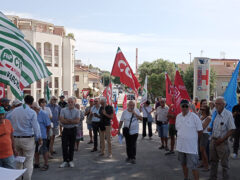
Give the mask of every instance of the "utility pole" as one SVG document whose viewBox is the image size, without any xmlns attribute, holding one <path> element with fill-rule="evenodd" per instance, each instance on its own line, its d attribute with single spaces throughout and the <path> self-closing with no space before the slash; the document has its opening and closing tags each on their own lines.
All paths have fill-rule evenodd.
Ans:
<svg viewBox="0 0 240 180">
<path fill-rule="evenodd" d="M 191 63 L 191 52 L 189 52 L 190 60 L 190 65 Z"/>
</svg>

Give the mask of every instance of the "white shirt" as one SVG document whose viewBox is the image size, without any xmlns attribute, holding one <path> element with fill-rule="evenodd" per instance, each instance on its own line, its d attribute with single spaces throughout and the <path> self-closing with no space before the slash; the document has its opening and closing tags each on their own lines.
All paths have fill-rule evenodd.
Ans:
<svg viewBox="0 0 240 180">
<path fill-rule="evenodd" d="M 227 132 L 233 129 L 236 129 L 233 117 L 231 112 L 224 108 L 221 114 L 217 113 L 216 117 L 213 123 L 213 126 L 212 137 L 216 138 L 223 137 L 227 134 Z"/>
<path fill-rule="evenodd" d="M 151 105 L 148 106 L 144 106 L 142 108 L 143 117 L 146 118 L 148 117 L 148 113 L 150 113 L 151 114 L 152 108 Z M 145 109 L 147 109 L 145 110 Z M 148 111 L 146 112 L 146 111 Z M 147 112 L 149 112 L 147 113 Z"/>
<path fill-rule="evenodd" d="M 100 118 L 94 116 L 94 113 L 98 114 L 99 116 L 100 114 L 99 115 L 100 105 L 97 109 L 95 105 L 94 105 L 91 109 L 92 115 L 93 113 L 92 118 L 92 122 L 100 122 Z"/>
<path fill-rule="evenodd" d="M 163 107 L 159 106 L 156 111 L 157 119 L 157 121 L 165 122 L 169 120 L 168 119 L 167 117 L 169 108 L 166 106 L 162 108 Z"/>
<path fill-rule="evenodd" d="M 137 117 L 134 115 L 132 119 L 132 121 L 129 132 L 130 135 L 137 134 L 139 131 L 139 125 Z M 126 110 L 122 113 L 121 120 L 119 120 L 124 122 L 124 127 L 129 127 L 130 121 L 133 113 L 132 113 L 127 110 Z M 139 114 L 140 116 L 140 113 L 138 109 L 134 109 L 134 110 L 138 116 Z"/>
<path fill-rule="evenodd" d="M 199 118 L 195 113 L 189 112 L 188 113 L 188 114 L 184 116 L 181 113 L 177 115 L 176 120 L 177 139 L 177 143 L 176 150 L 180 152 L 192 154 L 198 154 L 198 131 L 204 130 L 203 129 L 202 124 L 200 119 Z"/>
</svg>

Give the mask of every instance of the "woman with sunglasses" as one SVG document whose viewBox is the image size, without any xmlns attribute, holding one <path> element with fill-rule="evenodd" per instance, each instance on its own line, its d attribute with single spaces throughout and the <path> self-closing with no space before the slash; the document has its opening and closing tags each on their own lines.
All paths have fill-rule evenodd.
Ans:
<svg viewBox="0 0 240 180">
<path fill-rule="evenodd" d="M 208 145 L 209 141 L 208 142 L 209 138 L 208 130 L 207 130 L 211 121 L 210 110 L 209 106 L 201 106 L 201 115 L 200 119 L 202 120 L 203 132 L 203 133 L 200 138 L 200 151 L 202 159 L 202 164 L 198 167 L 204 167 L 204 170 L 202 171 L 209 171 L 208 158 L 206 151 L 206 149 Z"/>
</svg>

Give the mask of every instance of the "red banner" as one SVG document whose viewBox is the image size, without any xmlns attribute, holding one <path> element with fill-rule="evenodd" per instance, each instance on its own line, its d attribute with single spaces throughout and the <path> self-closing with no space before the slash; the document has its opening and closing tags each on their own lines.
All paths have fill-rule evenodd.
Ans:
<svg viewBox="0 0 240 180">
<path fill-rule="evenodd" d="M 174 86 L 172 84 L 171 79 L 170 81 L 169 77 L 167 73 L 165 73 L 165 79 L 166 93 L 166 104 L 170 107 L 171 104 L 173 104 L 173 100 L 172 99 L 174 92 Z"/>
<path fill-rule="evenodd" d="M 5 96 L 5 85 L 2 83 L 0 83 L 0 99 L 4 98 Z"/>
<path fill-rule="evenodd" d="M 180 103 L 182 99 L 185 99 L 190 101 L 190 98 L 187 91 L 183 81 L 180 74 L 178 70 L 176 70 L 175 80 L 174 85 L 175 89 L 174 87 L 174 98 L 176 109 L 176 114 L 182 113 L 181 112 Z"/>
<path fill-rule="evenodd" d="M 120 77 L 120 79 L 121 83 L 122 83 L 134 90 L 137 95 L 138 93 L 138 89 L 140 86 L 140 84 L 134 74 L 132 70 L 122 52 L 119 47 L 118 49 L 113 66 L 111 74 L 113 76 Z"/>
<path fill-rule="evenodd" d="M 125 94 L 123 102 L 123 110 L 126 110 L 127 108 L 127 95 Z"/>
</svg>

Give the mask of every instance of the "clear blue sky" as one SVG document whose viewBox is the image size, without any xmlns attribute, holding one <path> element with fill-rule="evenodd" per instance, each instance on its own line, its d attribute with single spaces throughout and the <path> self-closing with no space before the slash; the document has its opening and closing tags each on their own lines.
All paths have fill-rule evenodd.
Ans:
<svg viewBox="0 0 240 180">
<path fill-rule="evenodd" d="M 90 63 L 103 69 L 111 70 L 115 55 L 118 45 L 122 50 L 133 69 L 135 66 L 135 48 L 139 47 L 139 63 L 146 61 L 152 61 L 159 58 L 163 58 L 178 63 L 184 62 L 189 63 L 189 51 L 193 56 L 200 56 L 200 51 L 203 50 L 203 55 L 212 58 L 220 58 L 220 52 L 225 52 L 225 58 L 240 58 L 240 23 L 239 19 L 240 1 L 236 0 L 123 0 L 119 1 L 113 0 L 64 0 L 46 0 L 36 1 L 28 0 L 16 1 L 9 0 L 1 4 L 1 10 L 6 14 L 18 15 L 24 17 L 38 19 L 50 22 L 56 25 L 62 25 L 66 27 L 67 32 L 74 32 L 76 39 L 77 57 L 83 60 L 84 63 Z"/>
</svg>

